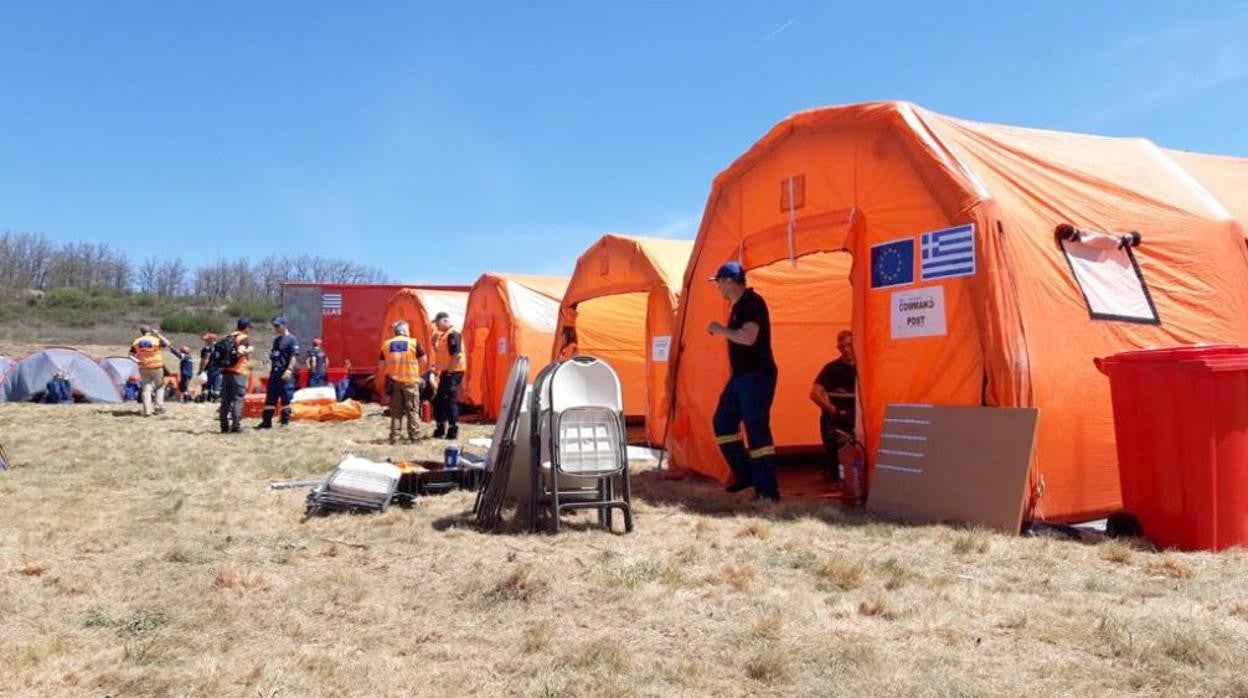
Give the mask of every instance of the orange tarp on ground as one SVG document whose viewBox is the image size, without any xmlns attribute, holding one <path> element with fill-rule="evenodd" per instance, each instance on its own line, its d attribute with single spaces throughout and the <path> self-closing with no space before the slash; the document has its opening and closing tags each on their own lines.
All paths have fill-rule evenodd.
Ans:
<svg viewBox="0 0 1248 698">
<path fill-rule="evenodd" d="M 860 430 L 874 465 L 881 454 L 884 408 L 889 402 L 1040 407 L 1040 420 L 1028 515 L 1057 520 L 1092 519 L 1120 506 L 1108 381 L 1093 367 L 1092 358 L 1132 349 L 1200 342 L 1248 343 L 1248 254 L 1241 224 L 1229 219 L 1212 195 L 1171 156 L 1147 141 L 1069 134 L 959 121 L 900 102 L 813 109 L 787 118 L 715 179 L 686 276 L 669 376 L 674 403 L 669 443 L 674 464 L 726 480 L 729 471 L 715 444 L 710 420 L 728 373 L 725 343 L 705 333 L 707 322 L 726 319 L 728 307 L 707 279 L 723 261 L 740 260 L 771 309 L 779 383 L 771 420 L 778 448 L 819 445 L 817 409 L 806 397 L 820 367 L 836 356 L 835 331 L 852 326 L 859 363 Z M 1134 279 L 1133 265 L 1148 288 L 1140 295 L 1158 321 L 1125 320 L 1093 309 L 1093 303 L 1125 303 L 1096 282 L 1076 279 L 1075 264 L 1053 233 L 1062 223 L 1113 234 L 1140 231 L 1143 240 L 1129 266 L 1088 246 L 1090 275 Z M 923 262 L 923 244 L 934 232 L 973 225 L 967 242 L 938 249 L 944 260 L 970 249 L 970 273 L 941 277 L 939 262 Z M 909 322 L 932 321 L 917 330 Z"/>
<path fill-rule="evenodd" d="M 362 417 L 363 407 L 360 402 L 351 399 L 340 402 L 313 400 L 295 402 L 292 406 L 291 419 L 297 421 L 303 420 L 314 421 L 348 421 Z M 265 394 L 249 394 L 244 396 L 243 418 L 262 418 L 265 399 Z"/>
<path fill-rule="evenodd" d="M 579 258 L 560 307 L 559 326 L 554 336 L 553 359 L 574 353 L 598 357 L 608 362 L 620 377 L 626 415 L 645 417 L 647 440 L 653 444 L 664 444 L 668 415 L 667 364 L 679 291 L 692 249 L 692 241 L 634 237 L 606 234 Z"/>
<path fill-rule="evenodd" d="M 530 380 L 548 363 L 561 300 L 568 283 L 568 278 L 507 274 L 490 272 L 482 275 L 473 285 L 469 295 L 463 329 L 468 365 L 461 397 L 467 403 L 481 406 L 486 419 L 496 419 L 508 373 L 517 356 L 524 355 L 530 358 Z"/>
<path fill-rule="evenodd" d="M 383 324 L 375 342 L 378 347 L 393 336 L 393 324 L 401 319 L 410 325 L 411 334 L 431 358 L 432 351 L 433 318 L 440 312 L 447 312 L 454 327 L 462 329 L 469 295 L 467 291 L 452 291 L 405 288 L 395 294 L 388 303 Z M 384 392 L 384 375 L 378 371 L 375 384 L 376 393 L 388 399 Z"/>
</svg>

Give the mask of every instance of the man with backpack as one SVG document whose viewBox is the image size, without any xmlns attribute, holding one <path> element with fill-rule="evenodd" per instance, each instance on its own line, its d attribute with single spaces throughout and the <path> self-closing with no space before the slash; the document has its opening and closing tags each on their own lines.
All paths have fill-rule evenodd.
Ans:
<svg viewBox="0 0 1248 698">
<path fill-rule="evenodd" d="M 215 402 L 220 397 L 222 376 L 220 367 L 213 365 L 211 359 L 213 347 L 219 337 L 214 333 L 205 333 L 200 337 L 204 344 L 200 351 L 200 358 L 198 372 L 204 376 L 205 381 L 201 394 L 202 401 Z"/>
<path fill-rule="evenodd" d="M 323 387 L 329 384 L 327 375 L 328 363 L 328 357 L 324 349 L 320 338 L 313 338 L 312 347 L 306 354 L 306 367 L 309 373 L 308 387 Z"/>
<path fill-rule="evenodd" d="M 237 322 L 235 331 L 220 339 L 213 345 L 210 360 L 210 365 L 219 367 L 222 373 L 223 382 L 219 417 L 221 433 L 240 433 L 243 408 L 250 372 L 250 359 L 253 349 L 249 335 L 251 324 L 248 318 L 240 317 Z"/>
<path fill-rule="evenodd" d="M 289 424 L 294 390 L 294 373 L 296 357 L 299 349 L 297 338 L 289 331 L 286 318 L 280 316 L 272 320 L 272 325 L 276 334 L 270 354 L 270 369 L 262 420 L 256 429 L 270 429 L 278 400 L 282 402 L 280 423 L 283 427 Z"/>
</svg>

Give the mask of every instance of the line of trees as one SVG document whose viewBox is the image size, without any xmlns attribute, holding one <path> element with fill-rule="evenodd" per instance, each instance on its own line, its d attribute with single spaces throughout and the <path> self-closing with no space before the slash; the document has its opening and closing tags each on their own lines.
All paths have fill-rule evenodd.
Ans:
<svg viewBox="0 0 1248 698">
<path fill-rule="evenodd" d="M 278 300 L 281 284 L 286 281 L 321 281 L 333 283 L 377 283 L 387 280 L 381 269 L 348 261 L 307 255 L 289 257 L 269 256 L 257 261 L 240 258 L 234 260 L 220 259 L 195 268 L 190 267 L 180 258 L 151 258 L 135 264 L 121 251 L 99 243 L 54 243 L 44 234 L 6 231 L 0 234 L 0 290 L 19 291 L 29 289 L 44 290 L 62 287 L 123 292 L 137 292 L 163 298 L 191 296 L 206 300 Z"/>
</svg>

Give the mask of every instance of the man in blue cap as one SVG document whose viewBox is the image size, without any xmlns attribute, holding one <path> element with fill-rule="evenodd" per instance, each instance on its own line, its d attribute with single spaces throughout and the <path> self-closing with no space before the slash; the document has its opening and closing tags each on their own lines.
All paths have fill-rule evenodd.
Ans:
<svg viewBox="0 0 1248 698">
<path fill-rule="evenodd" d="M 270 371 L 267 386 L 265 404 L 261 423 L 255 428 L 260 429 L 270 429 L 279 398 L 282 403 L 280 423 L 283 427 L 289 424 L 294 390 L 293 373 L 295 366 L 295 360 L 299 350 L 297 338 L 289 331 L 287 318 L 280 316 L 272 319 L 272 325 L 276 334 L 270 354 Z"/>
<path fill-rule="evenodd" d="M 753 487 L 758 497 L 774 501 L 779 499 L 774 460 L 775 449 L 769 421 L 777 380 L 777 368 L 772 350 L 769 310 L 763 298 L 746 284 L 746 272 L 739 263 L 730 262 L 722 265 L 711 280 L 716 283 L 720 292 L 732 305 L 727 325 L 716 322 L 708 323 L 708 332 L 727 341 L 731 376 L 721 395 L 712 421 L 717 442 L 734 475 L 734 481 L 727 488 L 730 493 Z"/>
</svg>

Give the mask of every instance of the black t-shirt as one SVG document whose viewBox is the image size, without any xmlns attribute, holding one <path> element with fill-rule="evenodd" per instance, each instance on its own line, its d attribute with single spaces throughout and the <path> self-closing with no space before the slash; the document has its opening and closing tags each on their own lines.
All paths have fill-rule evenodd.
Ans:
<svg viewBox="0 0 1248 698">
<path fill-rule="evenodd" d="M 740 329 L 747 323 L 752 322 L 758 324 L 759 332 L 754 345 L 747 346 L 728 341 L 729 360 L 733 376 L 757 373 L 775 373 L 777 370 L 772 350 L 769 311 L 764 299 L 751 288 L 747 288 L 743 295 L 732 307 L 727 328 L 734 330 Z"/>
<path fill-rule="evenodd" d="M 836 359 L 823 367 L 814 382 L 828 392 L 831 403 L 843 412 L 833 420 L 826 412 L 821 414 L 825 421 L 834 421 L 841 429 L 848 425 L 847 430 L 852 430 L 855 416 L 855 397 L 830 395 L 835 390 L 840 390 L 856 394 L 856 366 L 848 364 L 842 359 Z"/>
<path fill-rule="evenodd" d="M 311 370 L 314 376 L 322 377 L 326 375 L 327 371 L 327 356 L 324 350 L 319 347 L 315 347 L 308 351 L 307 355 L 313 362 Z"/>
<path fill-rule="evenodd" d="M 293 362 L 299 349 L 297 339 L 290 334 L 275 336 L 270 356 L 270 375 L 280 375 L 288 369 L 293 369 Z"/>
<path fill-rule="evenodd" d="M 454 355 L 459 354 L 462 350 L 462 340 L 460 332 L 451 332 L 447 337 L 446 343 L 447 351 L 450 355 Z"/>
</svg>

